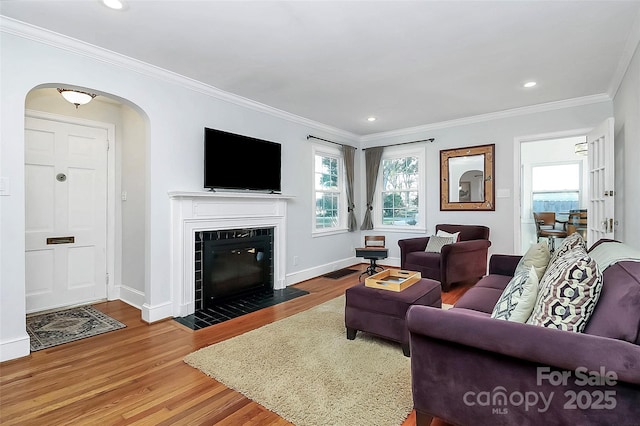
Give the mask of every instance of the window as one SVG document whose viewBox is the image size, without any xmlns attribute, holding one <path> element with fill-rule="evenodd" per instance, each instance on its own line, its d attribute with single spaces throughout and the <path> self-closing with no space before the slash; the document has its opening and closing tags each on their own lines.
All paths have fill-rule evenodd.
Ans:
<svg viewBox="0 0 640 426">
<path fill-rule="evenodd" d="M 579 163 L 538 166 L 532 167 L 532 208 L 533 212 L 554 212 L 557 214 L 568 214 L 571 209 L 580 209 L 580 180 L 581 172 Z"/>
<path fill-rule="evenodd" d="M 410 229 L 425 228 L 424 215 L 420 213 L 425 211 L 422 180 L 424 179 L 424 148 L 413 149 L 388 147 L 384 151 L 381 161 L 380 170 L 378 176 L 377 192 L 375 204 L 377 214 L 374 215 L 374 226 L 395 229 Z"/>
<path fill-rule="evenodd" d="M 344 166 L 342 153 L 339 149 L 335 148 L 317 145 L 313 147 L 314 163 L 313 179 L 314 185 L 314 227 L 313 231 L 316 233 L 325 233 L 340 230 L 346 230 L 346 195 L 344 189 Z"/>
</svg>

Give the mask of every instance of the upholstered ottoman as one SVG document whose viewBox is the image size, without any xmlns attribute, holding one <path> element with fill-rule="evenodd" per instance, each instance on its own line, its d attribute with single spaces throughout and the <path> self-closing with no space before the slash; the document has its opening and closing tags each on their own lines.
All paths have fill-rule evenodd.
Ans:
<svg viewBox="0 0 640 426">
<path fill-rule="evenodd" d="M 347 332 L 347 338 L 351 340 L 355 339 L 358 330 L 372 334 L 401 343 L 405 356 L 409 356 L 409 334 L 405 320 L 406 312 L 411 305 L 421 305 L 441 308 L 441 287 L 439 282 L 431 279 L 421 279 L 420 281 L 399 292 L 368 287 L 363 283 L 358 284 L 346 290 L 345 317 L 345 324 Z"/>
</svg>

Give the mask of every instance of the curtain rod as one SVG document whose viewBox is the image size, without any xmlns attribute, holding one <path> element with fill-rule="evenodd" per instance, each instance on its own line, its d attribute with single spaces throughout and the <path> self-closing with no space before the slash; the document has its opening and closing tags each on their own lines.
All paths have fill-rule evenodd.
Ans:
<svg viewBox="0 0 640 426">
<path fill-rule="evenodd" d="M 307 140 L 311 139 L 311 138 L 334 144 L 343 146 L 347 146 L 355 149 L 356 148 L 350 145 L 337 142 L 336 142 L 322 138 L 311 135 L 307 135 Z"/>
<path fill-rule="evenodd" d="M 416 143 L 421 142 L 434 142 L 435 140 L 435 138 L 430 138 L 426 139 L 407 142 L 395 143 L 397 144 L 383 145 L 382 147 L 394 146 L 401 145 Z M 363 152 L 364 151 L 368 148 L 362 148 Z M 369 148 L 373 148 L 375 147 L 371 147 Z"/>
</svg>

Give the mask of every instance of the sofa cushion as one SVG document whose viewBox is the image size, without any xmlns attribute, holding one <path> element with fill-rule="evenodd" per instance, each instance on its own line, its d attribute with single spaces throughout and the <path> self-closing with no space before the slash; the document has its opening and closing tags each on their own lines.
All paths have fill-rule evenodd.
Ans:
<svg viewBox="0 0 640 426">
<path fill-rule="evenodd" d="M 514 275 L 504 290 L 493 309 L 492 318 L 525 323 L 533 310 L 536 301 L 538 290 L 538 277 L 534 266 L 532 265 L 528 269 L 523 269 Z"/>
<path fill-rule="evenodd" d="M 430 236 L 425 249 L 426 252 L 440 253 L 441 249 L 444 245 L 451 244 L 455 242 L 454 238 L 457 238 L 453 236 L 448 237 L 440 236 Z"/>
<path fill-rule="evenodd" d="M 603 283 L 602 276 L 594 260 L 590 258 L 585 249 L 575 245 L 574 248 L 569 248 L 562 256 L 552 260 L 540 283 L 539 294 L 533 311 L 527 323 L 569 331 L 579 332 L 583 331 L 594 309 L 599 297 Z"/>
<path fill-rule="evenodd" d="M 482 312 L 490 315 L 497 301 L 502 294 L 504 289 L 507 285 L 512 277 L 500 275 L 489 275 L 484 277 L 475 285 L 465 292 L 465 293 L 455 304 L 453 309 L 462 308 Z"/>
<path fill-rule="evenodd" d="M 534 266 L 538 280 L 541 279 L 548 266 L 551 256 L 546 242 L 540 242 L 542 243 L 535 244 L 531 246 L 520 260 L 516 268 L 514 275 L 516 275 L 524 271 L 528 272 L 529 266 Z"/>
<path fill-rule="evenodd" d="M 600 296 L 594 311 L 584 330 L 584 333 L 622 340 L 640 345 L 640 262 L 622 261 L 607 268 L 603 273 L 603 284 Z"/>
<path fill-rule="evenodd" d="M 499 290 L 502 293 L 510 281 L 513 276 L 505 275 L 495 274 L 491 274 L 484 277 L 474 285 L 475 288 L 480 288 L 485 287 Z"/>
<path fill-rule="evenodd" d="M 439 271 L 441 258 L 440 254 L 438 253 L 419 251 L 408 253 L 406 257 L 406 263 L 409 264 L 420 265 L 427 268 L 437 270 Z"/>
</svg>

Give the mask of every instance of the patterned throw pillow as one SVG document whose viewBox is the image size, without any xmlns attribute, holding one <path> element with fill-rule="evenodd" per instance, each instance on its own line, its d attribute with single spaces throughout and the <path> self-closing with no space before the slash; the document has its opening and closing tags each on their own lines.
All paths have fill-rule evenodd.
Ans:
<svg viewBox="0 0 640 426">
<path fill-rule="evenodd" d="M 432 252 L 439 253 L 441 252 L 441 248 L 445 245 L 454 243 L 454 237 L 448 237 L 430 236 L 425 249 L 425 252 Z"/>
<path fill-rule="evenodd" d="M 577 247 L 563 255 L 550 264 L 540 283 L 538 297 L 533 311 L 526 323 L 555 328 L 567 331 L 582 332 L 592 313 L 599 298 L 603 282 L 601 273 L 594 260 L 590 258 L 585 249 Z"/>
<path fill-rule="evenodd" d="M 530 266 L 529 269 L 524 268 L 512 278 L 505 288 L 501 296 L 494 307 L 491 317 L 504 320 L 525 323 L 530 316 L 535 304 L 538 292 L 538 277 L 534 266 Z"/>
<path fill-rule="evenodd" d="M 514 276 L 523 271 L 527 271 L 533 265 L 539 281 L 541 279 L 548 266 L 551 255 L 548 248 L 548 245 L 545 241 L 537 244 L 532 245 L 520 260 L 514 273 Z"/>
<path fill-rule="evenodd" d="M 564 254 L 577 248 L 584 248 L 586 251 L 586 243 L 580 233 L 576 232 L 564 239 L 560 248 L 559 248 L 551 255 L 550 264 L 554 262 L 557 259 L 563 256 Z"/>
</svg>

